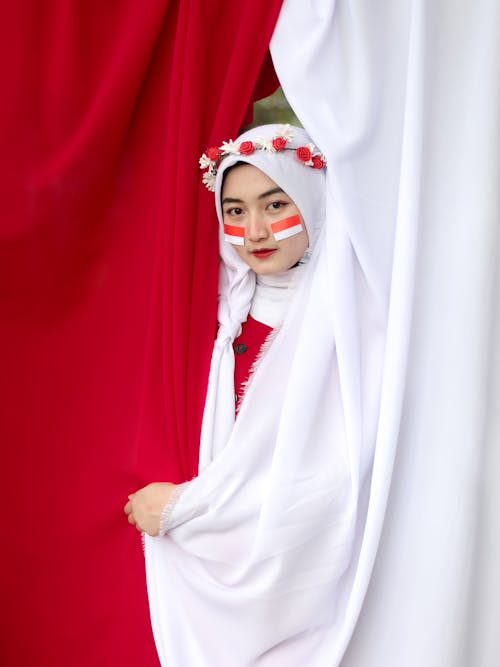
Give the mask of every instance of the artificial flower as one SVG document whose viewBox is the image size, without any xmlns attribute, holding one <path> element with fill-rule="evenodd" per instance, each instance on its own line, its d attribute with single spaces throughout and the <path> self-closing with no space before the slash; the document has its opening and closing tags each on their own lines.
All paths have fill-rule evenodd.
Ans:
<svg viewBox="0 0 500 667">
<path fill-rule="evenodd" d="M 215 175 L 209 170 L 202 175 L 202 181 L 209 191 L 214 192 L 215 190 Z"/>
<path fill-rule="evenodd" d="M 293 131 L 289 124 L 284 124 L 286 125 L 279 126 L 277 129 L 277 135 L 278 137 L 282 137 L 288 141 L 292 140 L 294 136 Z"/>
<path fill-rule="evenodd" d="M 312 154 L 310 149 L 309 146 L 302 146 L 296 149 L 296 154 L 299 160 L 300 160 L 306 164 L 312 164 L 311 157 L 312 159 Z"/>
<path fill-rule="evenodd" d="M 284 149 L 285 148 L 287 143 L 287 139 L 283 136 L 278 136 L 273 139 L 271 143 L 275 151 L 279 151 Z"/>
<path fill-rule="evenodd" d="M 325 166 L 325 162 L 323 158 L 322 157 L 318 155 L 314 155 L 313 157 L 312 155 L 312 167 L 316 169 L 320 169 L 324 167 Z"/>
<path fill-rule="evenodd" d="M 254 143 L 251 141 L 243 141 L 239 146 L 239 153 L 243 155 L 249 155 L 253 153 L 255 149 Z"/>
<path fill-rule="evenodd" d="M 200 169 L 204 169 L 210 167 L 212 163 L 212 162 L 208 156 L 204 153 L 199 159 L 199 161 Z"/>
<path fill-rule="evenodd" d="M 222 151 L 220 148 L 216 147 L 211 147 L 207 149 L 206 153 L 208 157 L 210 160 L 215 162 L 219 160 L 220 159 L 222 155 Z"/>
<path fill-rule="evenodd" d="M 273 142 L 271 138 L 262 137 L 258 137 L 255 141 L 257 148 L 260 148 L 270 153 L 274 153 L 275 152 L 275 148 L 273 146 Z"/>
<path fill-rule="evenodd" d="M 239 147 L 237 143 L 231 140 L 227 141 L 224 141 L 220 147 L 219 147 L 221 151 L 225 154 L 238 154 L 239 152 Z"/>
</svg>

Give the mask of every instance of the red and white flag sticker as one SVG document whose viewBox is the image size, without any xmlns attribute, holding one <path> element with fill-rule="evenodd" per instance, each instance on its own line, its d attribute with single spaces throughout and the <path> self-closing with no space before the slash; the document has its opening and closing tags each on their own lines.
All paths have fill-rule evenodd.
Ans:
<svg viewBox="0 0 500 667">
<path fill-rule="evenodd" d="M 297 214 L 272 223 L 270 226 L 276 241 L 280 241 L 290 237 L 303 231 L 300 215 Z M 224 233 L 226 241 L 234 245 L 244 245 L 245 231 L 244 226 L 237 226 L 224 223 Z"/>
<path fill-rule="evenodd" d="M 300 215 L 296 214 L 281 220 L 271 223 L 271 229 L 274 235 L 275 241 L 280 241 L 290 237 L 303 231 Z"/>
<path fill-rule="evenodd" d="M 241 227 L 224 223 L 224 229 L 225 241 L 226 241 L 234 245 L 244 245 L 244 240 L 245 232 L 244 227 Z"/>
</svg>

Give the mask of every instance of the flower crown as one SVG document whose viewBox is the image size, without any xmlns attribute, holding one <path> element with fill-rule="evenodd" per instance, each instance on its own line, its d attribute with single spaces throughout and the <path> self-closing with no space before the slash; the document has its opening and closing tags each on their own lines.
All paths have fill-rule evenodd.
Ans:
<svg viewBox="0 0 500 667">
<path fill-rule="evenodd" d="M 202 181 L 209 191 L 215 191 L 215 180 L 220 162 L 225 157 L 229 155 L 249 155 L 259 150 L 275 153 L 284 150 L 294 150 L 297 158 L 304 165 L 317 169 L 321 169 L 326 166 L 326 157 L 311 143 L 296 148 L 288 147 L 288 142 L 292 141 L 294 136 L 292 129 L 289 125 L 279 126 L 274 137 L 258 137 L 253 141 L 245 141 L 238 143 L 231 140 L 222 143 L 221 147 L 209 147 L 199 160 L 200 169 L 207 170 L 202 177 Z"/>
</svg>

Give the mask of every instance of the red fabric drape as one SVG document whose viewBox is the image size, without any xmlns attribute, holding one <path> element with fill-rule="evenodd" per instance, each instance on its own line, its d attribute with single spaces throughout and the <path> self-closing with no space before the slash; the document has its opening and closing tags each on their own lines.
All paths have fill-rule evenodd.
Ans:
<svg viewBox="0 0 500 667">
<path fill-rule="evenodd" d="M 5 3 L 1 10 L 1 172 L 0 275 L 3 505 L 0 663 L 6 667 L 33 665 L 37 667 L 137 667 L 157 665 L 148 616 L 139 534 L 127 525 L 121 512 L 127 493 L 154 479 L 183 480 L 196 471 L 198 437 L 214 327 L 217 272 L 216 229 L 212 196 L 200 186 L 197 158 L 208 143 L 235 137 L 251 99 L 271 90 L 276 81 L 265 53 L 282 0 L 198 0 L 135 2 L 32 2 Z"/>
</svg>

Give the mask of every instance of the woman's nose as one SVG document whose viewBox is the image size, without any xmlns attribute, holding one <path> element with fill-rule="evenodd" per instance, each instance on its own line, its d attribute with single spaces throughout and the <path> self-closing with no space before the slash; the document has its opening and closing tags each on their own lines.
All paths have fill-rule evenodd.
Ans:
<svg viewBox="0 0 500 667">
<path fill-rule="evenodd" d="M 270 231 L 268 224 L 260 215 L 251 215 L 247 221 L 246 230 L 246 235 L 248 239 L 254 242 L 265 239 L 269 237 Z"/>
</svg>

